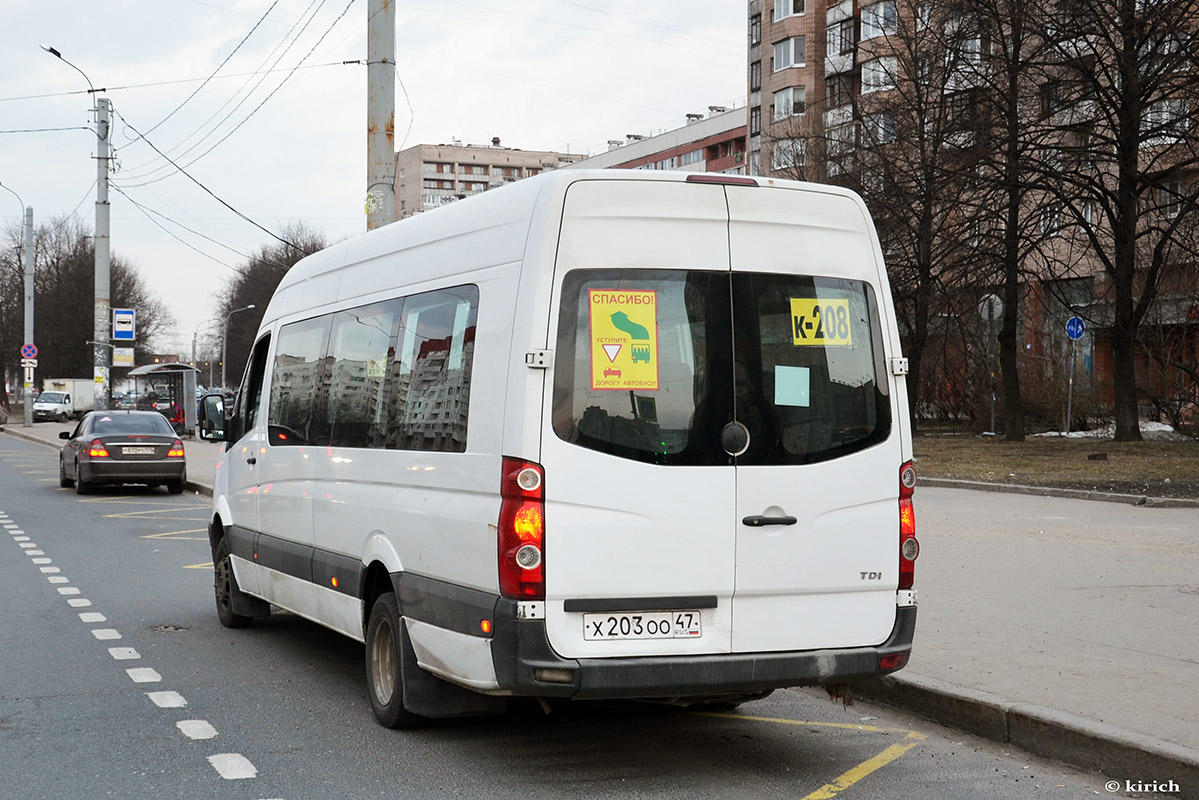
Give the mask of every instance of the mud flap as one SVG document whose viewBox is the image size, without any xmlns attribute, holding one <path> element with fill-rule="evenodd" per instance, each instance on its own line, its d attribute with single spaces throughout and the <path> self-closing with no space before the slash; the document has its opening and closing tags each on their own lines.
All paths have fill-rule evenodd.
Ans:
<svg viewBox="0 0 1199 800">
<path fill-rule="evenodd" d="M 401 662 L 400 666 L 404 709 L 412 713 L 429 718 L 469 717 L 502 714 L 506 708 L 506 698 L 486 695 L 460 687 L 434 676 L 419 666 L 408 634 L 406 622 L 401 627 Z"/>
<path fill-rule="evenodd" d="M 267 601 L 248 595 L 241 591 L 234 576 L 230 588 L 230 607 L 235 614 L 257 618 L 264 618 L 270 616 L 270 605 Z"/>
</svg>

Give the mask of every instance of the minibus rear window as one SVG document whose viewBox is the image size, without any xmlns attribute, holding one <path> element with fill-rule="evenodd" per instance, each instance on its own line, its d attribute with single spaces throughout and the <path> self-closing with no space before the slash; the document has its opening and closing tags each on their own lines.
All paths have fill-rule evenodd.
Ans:
<svg viewBox="0 0 1199 800">
<path fill-rule="evenodd" d="M 861 281 L 765 273 L 620 269 L 571 271 L 564 279 L 556 348 L 552 421 L 555 435 L 572 444 L 629 459 L 667 465 L 793 465 L 815 463 L 847 455 L 887 439 L 891 429 L 891 413 L 885 378 L 881 327 L 873 289 Z M 750 437 L 748 448 L 734 460 L 720 445 L 721 431 L 733 419 L 745 425 Z"/>
<path fill-rule="evenodd" d="M 883 441 L 890 434 L 891 416 L 885 376 L 881 330 L 873 289 L 863 282 L 819 277 L 737 272 L 733 277 L 734 340 L 738 367 L 737 418 L 750 432 L 750 448 L 738 459 L 738 464 L 807 464 L 839 457 Z"/>
<path fill-rule="evenodd" d="M 639 461 L 673 465 L 731 464 L 711 430 L 719 431 L 729 415 L 731 369 L 728 273 L 657 270 L 576 270 L 565 276 L 554 377 L 553 426 L 558 437 L 581 446 Z"/>
</svg>

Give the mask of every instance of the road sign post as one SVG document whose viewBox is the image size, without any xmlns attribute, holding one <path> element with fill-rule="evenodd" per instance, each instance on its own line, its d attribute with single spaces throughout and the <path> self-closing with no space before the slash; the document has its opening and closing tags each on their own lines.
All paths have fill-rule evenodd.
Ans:
<svg viewBox="0 0 1199 800">
<path fill-rule="evenodd" d="M 24 412 L 23 427 L 32 427 L 32 402 L 31 391 L 34 385 L 34 369 L 37 365 L 36 357 L 38 353 L 38 349 L 34 343 L 30 342 L 23 345 L 20 351 L 22 368 L 24 372 L 23 379 L 23 398 Z"/>
<path fill-rule="evenodd" d="M 1002 299 L 994 294 L 988 294 L 981 299 L 978 306 L 979 313 L 987 323 L 987 357 L 990 380 L 990 426 L 987 435 L 995 435 L 996 420 L 995 415 L 995 377 L 994 354 L 995 322 L 1003 314 L 1004 306 Z"/>
<path fill-rule="evenodd" d="M 1068 385 L 1068 395 L 1064 431 L 1067 435 L 1070 431 L 1072 411 L 1072 399 L 1076 357 L 1076 344 L 1085 332 L 1085 322 L 1080 318 L 1076 316 L 1071 318 L 1066 322 L 1065 329 L 1070 341 L 1070 365 Z"/>
</svg>

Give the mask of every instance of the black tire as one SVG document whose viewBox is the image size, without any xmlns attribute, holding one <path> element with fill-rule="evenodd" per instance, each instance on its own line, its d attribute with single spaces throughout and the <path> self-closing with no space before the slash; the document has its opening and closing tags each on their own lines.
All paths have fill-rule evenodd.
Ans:
<svg viewBox="0 0 1199 800">
<path fill-rule="evenodd" d="M 368 691 L 373 711 L 379 723 L 386 727 L 394 729 L 419 727 L 426 719 L 408 711 L 403 707 L 402 625 L 394 593 L 389 592 L 379 596 L 372 607 L 365 637 L 366 651 L 366 672 Z"/>
<path fill-rule="evenodd" d="M 233 628 L 241 628 L 248 627 L 253 621 L 253 617 L 234 612 L 232 605 L 232 593 L 236 585 L 236 578 L 231 565 L 227 543 L 222 536 L 214 552 L 214 588 L 216 605 L 218 617 L 224 627 Z"/>
<path fill-rule="evenodd" d="M 74 479 L 66 477 L 64 462 L 60 457 L 59 474 L 59 479 L 60 487 L 65 488 L 71 488 L 74 484 Z"/>
<path fill-rule="evenodd" d="M 174 495 L 181 494 L 184 490 L 184 481 L 180 480 L 170 480 L 165 483 L 168 493 Z"/>
<path fill-rule="evenodd" d="M 80 472 L 78 462 L 75 463 L 75 470 L 74 487 L 77 495 L 85 495 L 91 493 L 92 489 L 82 478 Z"/>
</svg>

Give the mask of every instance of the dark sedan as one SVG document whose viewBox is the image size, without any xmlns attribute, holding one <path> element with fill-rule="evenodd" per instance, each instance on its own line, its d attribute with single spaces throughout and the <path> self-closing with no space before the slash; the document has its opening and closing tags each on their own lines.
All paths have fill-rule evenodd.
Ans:
<svg viewBox="0 0 1199 800">
<path fill-rule="evenodd" d="M 60 438 L 68 440 L 60 452 L 60 486 L 65 488 L 74 485 L 77 494 L 85 494 L 95 485 L 133 483 L 148 484 L 152 486 L 165 485 L 171 494 L 182 493 L 186 479 L 186 460 L 182 442 L 164 416 L 159 412 L 111 410 L 88 412 L 71 432 L 61 432 Z"/>
</svg>

